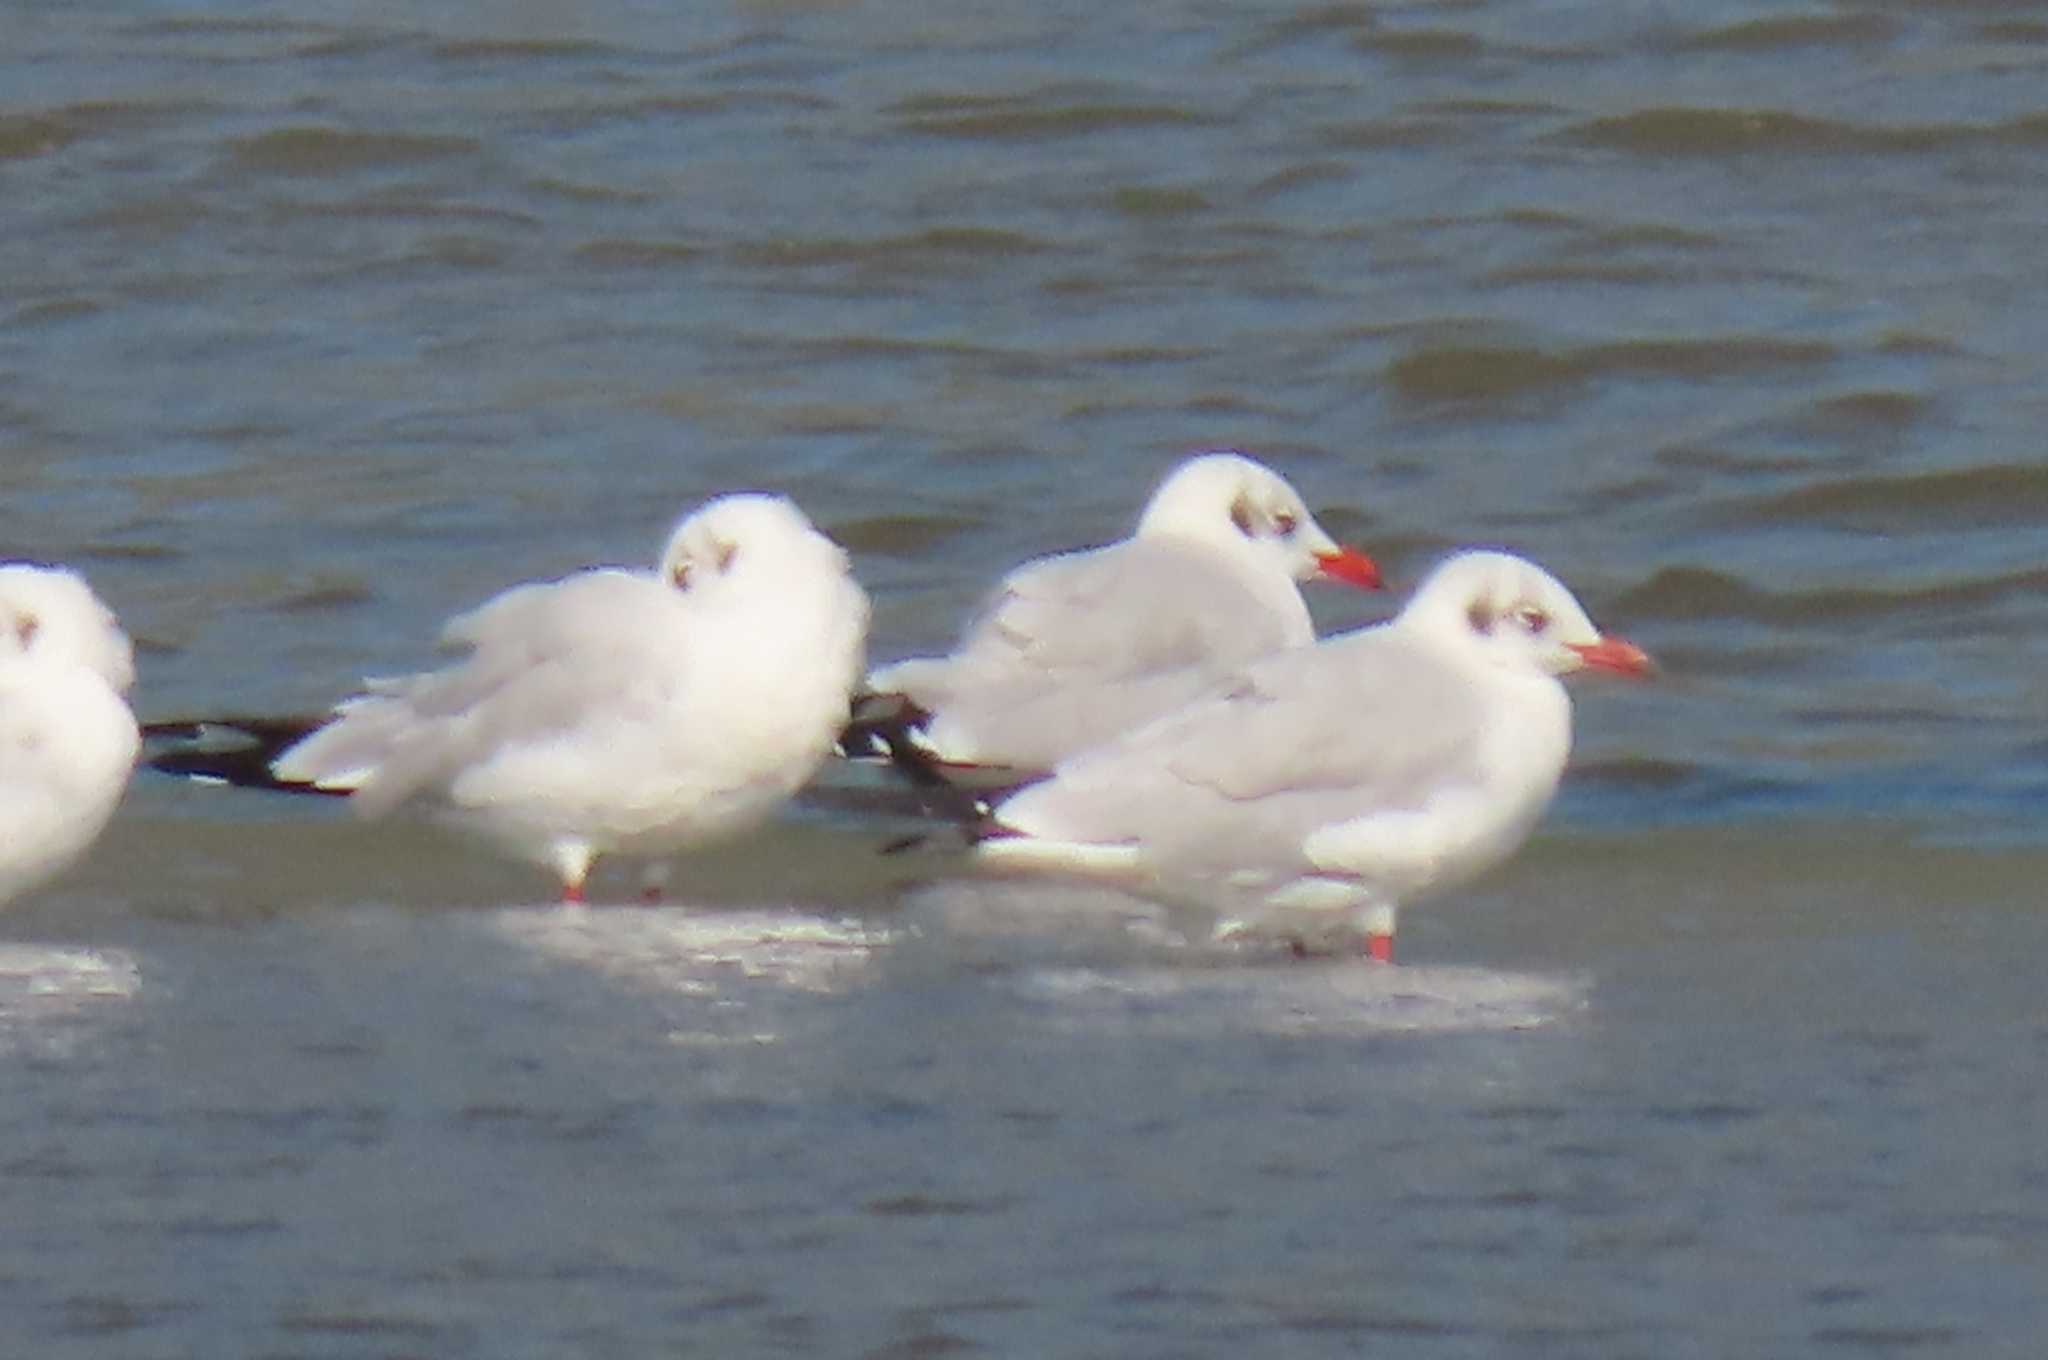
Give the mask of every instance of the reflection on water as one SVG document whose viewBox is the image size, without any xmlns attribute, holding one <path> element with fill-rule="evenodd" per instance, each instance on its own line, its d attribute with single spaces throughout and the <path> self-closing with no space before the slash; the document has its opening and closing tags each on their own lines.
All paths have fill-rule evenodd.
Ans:
<svg viewBox="0 0 2048 1360">
<path fill-rule="evenodd" d="M 1586 1008 L 1586 980 L 1440 966 L 1371 967 L 1354 960 L 1303 962 L 1237 948 L 1192 945 L 1157 926 L 1126 933 L 1147 911 L 1139 902 L 1062 904 L 1058 892 L 989 892 L 987 886 L 957 885 L 944 913 L 920 906 L 874 919 L 826 918 L 800 912 L 710 908 L 511 908 L 484 913 L 488 930 L 558 964 L 581 968 L 652 995 L 707 1003 L 715 1025 L 670 1034 L 680 1043 L 779 1043 L 778 1033 L 743 1029 L 745 1018 L 790 990 L 828 995 L 944 979 L 964 969 L 985 973 L 1024 1001 L 1039 1003 L 1055 1024 L 1100 1033 L 1260 1033 L 1323 1037 L 1526 1029 L 1553 1023 Z M 1006 897 L 1002 920 L 988 909 L 990 899 Z"/>
<path fill-rule="evenodd" d="M 1531 1029 L 1568 1017 L 1586 1006 L 1586 986 L 1565 979 L 1430 966 L 1382 968 L 1351 961 L 1335 965 L 1195 971 L 1162 969 L 1111 971 L 1092 969 L 1041 969 L 1024 974 L 1015 984 L 1020 994 L 1059 1009 L 1063 1023 L 1091 1029 L 1157 1029 L 1197 1035 L 1218 1024 L 1276 1035 L 1337 1037 L 1390 1033 L 1419 1034 Z"/>
<path fill-rule="evenodd" d="M 1105 903 L 940 889 L 846 911 L 727 903 L 574 908 L 437 905 L 427 874 L 405 908 L 321 904 L 189 920 L 83 916 L 72 928 L 135 944 L 11 945 L 0 957 L 0 1036 L 19 1068 L 0 1103 L 0 1303 L 38 1345 L 103 1350 L 111 1338 L 181 1352 L 223 1335 L 289 1350 L 311 1338 L 392 1338 L 439 1355 L 556 1355 L 592 1345 L 641 1353 L 704 1341 L 741 1354 L 831 1334 L 868 1350 L 1088 1348 L 1102 1335 L 1158 1335 L 1194 1353 L 1296 1337 L 1443 1336 L 1509 1352 L 1555 1344 L 1560 1289 L 1574 1345 L 1622 1355 L 1674 1336 L 1703 1347 L 1800 1350 L 1835 1335 L 1995 1354 L 2007 1319 L 2038 1318 L 2039 1128 L 2048 1024 L 2031 963 L 2048 946 L 2037 853 L 1915 849 L 1880 837 L 1731 831 L 1543 839 L 1505 872 L 1404 922 L 1412 964 L 1393 968 L 1195 949 Z M 336 866 L 380 853 L 354 829 L 307 825 L 288 844 Z"/>
<path fill-rule="evenodd" d="M 51 1055 L 91 1042 L 82 1025 L 138 996 L 143 987 L 142 966 L 126 951 L 21 943 L 0 943 L 0 1055 Z"/>
<path fill-rule="evenodd" d="M 679 908 L 597 909 L 552 907 L 492 912 L 492 928 L 550 958 L 596 969 L 623 982 L 693 996 L 723 996 L 760 983 L 825 992 L 840 990 L 861 977 L 871 953 L 889 943 L 888 931 L 854 919 L 828 920 L 788 911 L 770 912 Z"/>
</svg>

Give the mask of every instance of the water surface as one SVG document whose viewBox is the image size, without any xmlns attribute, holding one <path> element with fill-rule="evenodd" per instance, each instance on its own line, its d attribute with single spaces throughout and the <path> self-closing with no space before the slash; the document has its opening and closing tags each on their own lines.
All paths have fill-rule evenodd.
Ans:
<svg viewBox="0 0 2048 1360">
<path fill-rule="evenodd" d="M 741 484 L 790 492 L 850 548 L 875 598 L 878 659 L 943 642 L 992 576 L 1025 555 L 1120 534 L 1160 472 L 1193 448 L 1243 446 L 1286 470 L 1329 524 L 1410 581 L 1452 545 L 1502 543 L 1543 561 L 1667 667 L 1657 686 L 1581 688 L 1579 772 L 1528 854 L 1481 886 L 1403 921 L 1409 964 L 1391 973 L 1190 949 L 1125 911 L 909 879 L 868 852 L 898 825 L 833 798 L 681 871 L 669 907 L 543 911 L 532 876 L 427 831 L 141 781 L 94 860 L 1 923 L 0 1334 L 43 1355 L 1117 1354 L 2026 1355 L 2041 1329 L 2048 1172 L 2036 1142 L 2048 1019 L 2039 996 L 2044 604 L 2048 10 L 2034 4 L 1080 4 L 344 5 L 108 2 L 0 8 L 0 552 L 78 563 L 140 639 L 144 713 L 299 710 L 428 659 L 437 622 L 512 581 L 651 555 L 685 507 Z M 1383 602 L 1319 593 L 1326 627 L 1378 617 Z"/>
</svg>

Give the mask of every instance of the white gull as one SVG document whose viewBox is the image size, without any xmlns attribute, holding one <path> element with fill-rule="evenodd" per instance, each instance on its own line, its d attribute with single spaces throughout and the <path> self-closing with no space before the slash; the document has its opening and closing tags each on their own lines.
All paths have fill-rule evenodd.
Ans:
<svg viewBox="0 0 2048 1360">
<path fill-rule="evenodd" d="M 841 549 L 783 497 L 748 493 L 715 498 L 680 522 L 652 573 L 600 568 L 510 589 L 445 626 L 444 642 L 468 650 L 462 661 L 431 673 L 367 682 L 365 694 L 338 705 L 333 719 L 276 755 L 268 770 L 276 784 L 347 794 L 356 811 L 371 817 L 410 807 L 483 835 L 516 857 L 554 870 L 566 901 L 581 901 L 591 864 L 602 854 L 660 856 L 745 830 L 766 819 L 806 782 L 832 750 L 861 671 L 868 604 Z M 217 772 L 233 782 L 250 782 L 246 754 Z M 205 759 L 186 756 L 159 767 L 205 775 Z"/>
<path fill-rule="evenodd" d="M 847 736 L 849 754 L 882 749 L 911 770 L 958 778 L 986 766 L 1008 774 L 1040 771 L 1196 697 L 1236 664 L 1313 641 L 1313 625 L 1296 583 L 1319 577 L 1374 590 L 1380 586 L 1379 570 L 1365 553 L 1338 545 L 1315 521 L 1297 491 L 1276 472 L 1241 454 L 1218 451 L 1186 459 L 1154 492 L 1131 536 L 1110 545 L 1035 559 L 1012 570 L 987 598 L 950 655 L 896 661 L 869 676 L 862 721 Z"/>
<path fill-rule="evenodd" d="M 1506 859 L 1526 840 L 1556 792 L 1571 745 L 1571 703 L 1558 677 L 1587 668 L 1640 675 L 1651 667 L 1640 648 L 1598 632 L 1567 588 L 1534 564 L 1501 552 L 1464 552 L 1438 565 L 1394 621 L 1269 656 L 1244 667 L 1233 683 L 1135 731 L 1059 763 L 1050 777 L 999 802 L 979 830 L 978 858 L 992 868 L 1099 880 L 1210 913 L 1217 935 L 1267 931 L 1310 942 L 1331 930 L 1363 932 L 1370 955 L 1389 961 L 1399 905 L 1465 882 Z"/>
<path fill-rule="evenodd" d="M 0 565 L 0 904 L 47 880 L 78 859 L 102 832 L 125 790 L 139 750 L 138 727 L 124 697 L 134 680 L 133 648 L 115 618 L 80 576 L 70 570 L 17 563 Z"/>
</svg>

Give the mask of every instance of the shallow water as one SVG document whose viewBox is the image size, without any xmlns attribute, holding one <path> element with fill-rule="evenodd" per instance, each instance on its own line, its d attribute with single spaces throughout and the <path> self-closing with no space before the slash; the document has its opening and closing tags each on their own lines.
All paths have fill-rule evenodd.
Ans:
<svg viewBox="0 0 2048 1360">
<path fill-rule="evenodd" d="M 846 3 L 409 7 L 109 2 L 0 9 L 0 553 L 79 563 L 141 641 L 143 712 L 300 710 L 426 658 L 437 621 L 511 581 L 650 554 L 685 506 L 739 484 L 789 491 L 849 547 L 876 600 L 875 655 L 938 643 L 1003 565 L 1122 531 L 1159 472 L 1194 447 L 1242 445 L 1294 476 L 1327 524 L 1410 580 L 1447 546 L 1483 540 L 1535 555 L 1667 667 L 1658 685 L 1580 689 L 1580 770 L 1531 850 L 1491 881 L 1403 920 L 1407 965 L 1390 973 L 1190 949 L 1127 910 L 955 885 L 868 852 L 899 824 L 835 797 L 681 871 L 672 908 L 553 913 L 529 874 L 430 832 L 141 780 L 93 862 L 0 920 L 0 1335 L 53 1355 L 938 1354 L 2032 1354 L 2048 1228 L 2048 1165 L 2036 1146 L 2048 1020 L 2038 996 L 2048 465 L 2043 465 L 2048 9 L 2038 5 L 1156 4 L 1137 8 Z M 1376 617 L 1383 602 L 1320 592 L 1327 627 Z"/>
<path fill-rule="evenodd" d="M 5 1105 L 0 1312 L 39 1353 L 445 1355 L 715 1353 L 1400 1354 L 2031 1354 L 2040 1322 L 2048 1020 L 2033 965 L 2048 942 L 2035 852 L 1905 850 L 1863 833 L 1777 837 L 1747 830 L 1549 838 L 1499 881 L 1412 919 L 1406 965 L 1389 969 L 1192 949 L 1119 912 L 950 884 L 832 910 L 755 904 L 588 908 L 327 905 L 317 884 L 240 919 L 178 921 L 100 912 L 96 872 L 24 909 L 0 965 L 0 1044 L 14 1073 Z M 360 855 L 347 828 L 299 836 L 292 860 Z M 128 824 L 116 851 L 161 853 L 180 824 Z M 813 835 L 812 861 L 864 861 L 864 836 Z"/>
</svg>

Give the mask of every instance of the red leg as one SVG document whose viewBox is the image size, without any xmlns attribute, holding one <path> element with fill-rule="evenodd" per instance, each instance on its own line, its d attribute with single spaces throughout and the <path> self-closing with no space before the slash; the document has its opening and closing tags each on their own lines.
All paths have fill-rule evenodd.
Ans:
<svg viewBox="0 0 2048 1360">
<path fill-rule="evenodd" d="M 560 901 L 563 905 L 580 904 L 585 900 L 585 886 L 594 856 L 591 846 L 580 841 L 566 840 L 550 846 L 552 861 L 562 885 Z"/>
</svg>

